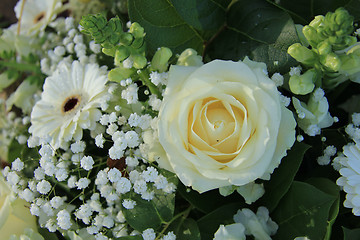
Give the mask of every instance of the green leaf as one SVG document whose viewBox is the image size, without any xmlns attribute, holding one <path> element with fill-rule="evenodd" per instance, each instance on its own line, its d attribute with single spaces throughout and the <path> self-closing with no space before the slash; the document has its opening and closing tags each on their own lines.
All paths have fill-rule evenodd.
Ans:
<svg viewBox="0 0 360 240">
<path fill-rule="evenodd" d="M 133 236 L 126 236 L 118 238 L 115 239 L 117 240 L 143 240 L 143 237 L 140 235 L 137 235 Z"/>
<path fill-rule="evenodd" d="M 354 20 L 357 21 L 359 21 L 360 19 L 360 1 L 358 0 L 350 0 L 344 7 L 348 10 L 351 15 L 354 16 Z"/>
<path fill-rule="evenodd" d="M 279 226 L 277 233 L 273 238 L 274 240 L 293 239 L 299 236 L 306 236 L 311 239 L 324 239 L 327 231 L 329 212 L 336 199 L 336 197 L 326 193 L 307 183 L 294 181 L 288 192 L 286 194 L 281 200 L 278 206 L 272 214 L 272 218 Z"/>
<path fill-rule="evenodd" d="M 175 203 L 175 194 L 166 194 L 159 190 L 155 190 L 155 197 L 150 201 L 145 200 L 141 198 L 141 196 L 132 192 L 125 194 L 123 199 L 130 198 L 136 202 L 136 206 L 132 209 L 127 209 L 123 208 L 124 215 L 127 222 L 131 227 L 140 232 L 141 232 L 148 228 L 154 228 L 155 230 L 160 228 L 162 224 L 169 222 L 172 218 L 174 213 Z"/>
<path fill-rule="evenodd" d="M 226 1 L 228 5 L 230 2 L 229 0 L 223 1 L 223 5 L 213 0 L 171 0 L 172 3 L 177 12 L 184 21 L 191 26 L 200 31 L 215 30 L 221 27 L 225 23 L 226 17 Z"/>
<path fill-rule="evenodd" d="M 177 190 L 178 193 L 186 200 L 190 203 L 198 210 L 204 213 L 208 213 L 227 203 L 236 201 L 239 202 L 243 202 L 243 201 L 240 196 L 241 195 L 235 194 L 227 197 L 223 197 L 223 196 L 219 194 L 219 190 L 218 189 L 206 192 L 201 194 L 184 186 L 183 184 L 179 184 Z M 211 199 L 211 201 L 208 200 Z"/>
<path fill-rule="evenodd" d="M 38 229 L 37 229 L 40 234 L 45 238 L 43 239 L 50 240 L 58 240 L 58 238 L 55 233 L 50 232 L 45 228 L 38 227 Z"/>
<path fill-rule="evenodd" d="M 200 55 L 203 50 L 203 39 L 198 32 L 181 18 L 172 4 L 166 0 L 132 0 L 128 1 L 129 15 L 132 22 L 138 22 L 145 30 L 146 34 L 145 39 L 149 50 L 154 53 L 158 47 L 167 47 L 171 49 L 173 53 L 180 53 L 187 48 L 194 48 Z"/>
<path fill-rule="evenodd" d="M 360 228 L 354 229 L 348 229 L 344 227 L 342 227 L 343 229 L 344 236 L 344 240 L 360 240 Z"/>
<path fill-rule="evenodd" d="M 234 223 L 233 217 L 236 213 L 237 211 L 243 207 L 241 204 L 237 203 L 233 203 L 225 205 L 222 206 L 198 220 L 198 226 L 201 234 L 201 238 L 204 239 L 213 239 L 214 234 L 217 230 L 218 229 L 220 224 L 225 224 L 223 225 Z"/>
<path fill-rule="evenodd" d="M 273 5 L 265 1 L 259 0 L 252 1 L 240 0 L 232 4 L 228 13 L 227 21 L 228 29 L 218 35 L 209 47 L 209 54 L 210 58 L 230 59 L 236 61 L 244 59 L 246 55 L 252 60 L 266 63 L 270 73 L 279 72 L 287 72 L 289 68 L 297 62 L 287 54 L 287 50 L 290 45 L 299 41 L 294 24 L 288 13 Z"/>
<path fill-rule="evenodd" d="M 310 22 L 315 16 L 320 15 L 325 15 L 327 12 L 336 10 L 337 8 L 345 5 L 350 0 L 315 0 L 317 1 L 309 0 L 280 0 L 278 4 L 288 10 L 289 12 L 299 24 L 306 24 Z"/>
<path fill-rule="evenodd" d="M 287 154 L 287 156 L 283 158 L 280 165 L 274 172 L 271 176 L 271 180 L 264 183 L 265 193 L 263 197 L 259 200 L 259 204 L 265 206 L 272 212 L 278 204 L 281 199 L 286 193 L 290 187 L 298 170 L 303 159 L 304 154 L 308 150 L 310 146 L 303 143 L 296 142 L 291 149 Z"/>
<path fill-rule="evenodd" d="M 38 151 L 35 148 L 29 149 L 26 144 L 19 144 L 19 142 L 15 139 L 13 139 L 10 144 L 9 147 L 8 152 L 8 156 L 7 158 L 9 163 L 13 162 L 16 158 L 20 158 L 23 161 L 29 160 L 30 159 L 39 157 Z"/>
<path fill-rule="evenodd" d="M 200 232 L 197 224 L 196 221 L 191 218 L 180 218 L 176 220 L 169 226 L 168 231 L 173 231 L 176 236 L 176 240 L 199 240 L 201 239 L 200 234 Z"/>
<path fill-rule="evenodd" d="M 339 213 L 340 199 L 340 188 L 335 183 L 330 180 L 326 178 L 312 178 L 305 181 L 308 183 L 312 185 L 326 193 L 331 195 L 335 197 L 336 199 L 330 209 L 329 215 L 328 218 L 328 222 L 326 235 L 324 239 L 329 240 L 331 235 L 332 229 L 332 225 L 334 224 L 337 217 Z"/>
</svg>

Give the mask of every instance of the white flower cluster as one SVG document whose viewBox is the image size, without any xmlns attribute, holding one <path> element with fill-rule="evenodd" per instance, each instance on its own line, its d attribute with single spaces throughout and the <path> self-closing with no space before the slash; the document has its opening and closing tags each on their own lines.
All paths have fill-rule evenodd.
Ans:
<svg viewBox="0 0 360 240">
<path fill-rule="evenodd" d="M 84 64 L 93 63 L 97 63 L 96 54 L 101 51 L 100 45 L 92 41 L 88 44 L 85 42 L 83 36 L 75 25 L 74 20 L 71 16 L 66 18 L 59 18 L 50 24 L 57 32 L 56 34 L 52 34 L 47 38 L 47 42 L 44 44 L 43 51 L 46 51 L 41 61 L 41 69 L 44 74 L 48 75 L 52 75 L 58 66 L 59 63 L 64 61 L 70 63 L 75 60 L 79 60 L 80 63 Z M 92 52 L 88 57 L 87 52 Z"/>
<path fill-rule="evenodd" d="M 330 127 L 334 122 L 334 118 L 330 116 L 328 102 L 324 92 L 321 88 L 317 88 L 311 95 L 308 103 L 301 102 L 297 98 L 293 97 L 292 101 L 298 115 L 297 122 L 299 126 L 304 132 L 310 136 L 314 136 L 320 134 L 322 128 Z"/>
<path fill-rule="evenodd" d="M 221 225 L 217 231 L 214 236 L 214 240 L 231 239 L 238 239 L 245 240 L 246 236 L 252 236 L 257 239 L 271 240 L 271 236 L 277 232 L 278 226 L 269 216 L 269 212 L 267 208 L 263 207 L 259 207 L 256 214 L 249 209 L 245 208 L 241 210 L 239 209 L 237 213 L 233 217 L 235 223 L 228 225 Z"/>
<path fill-rule="evenodd" d="M 157 140 L 157 118 L 153 118 L 150 114 L 142 114 L 143 109 L 137 99 L 138 87 L 131 80 L 127 80 L 116 87 L 122 89 L 122 101 L 126 100 L 129 105 L 121 105 L 113 86 L 107 89 L 107 93 L 112 96 L 109 102 L 102 106 L 96 127 L 89 130 L 90 134 L 82 134 L 75 138 L 69 139 L 60 148 L 52 146 L 53 137 L 49 136 L 39 137 L 34 134 L 26 138 L 21 142 L 27 143 L 28 147 L 38 149 L 39 159 L 35 159 L 23 161 L 19 158 L 13 161 L 11 168 L 7 167 L 4 171 L 4 175 L 16 194 L 31 204 L 30 210 L 33 215 L 38 216 L 40 226 L 47 228 L 51 232 L 58 231 L 67 231 L 71 229 L 80 229 L 79 223 L 87 225 L 81 233 L 84 238 L 93 236 L 97 239 L 108 239 L 104 233 L 110 231 L 115 238 L 137 234 L 142 234 L 144 239 L 153 239 L 153 230 L 148 230 L 141 233 L 132 230 L 126 222 L 122 211 L 135 208 L 137 204 L 127 193 L 131 192 L 140 195 L 142 199 L 150 201 L 158 194 L 170 194 L 176 190 L 175 184 L 171 182 L 154 167 L 148 165 L 149 150 Z M 69 27 L 72 20 L 66 19 L 65 23 L 68 37 L 73 34 L 73 41 L 81 45 L 83 39 L 74 33 L 78 30 Z M 149 109 L 156 112 L 162 102 L 152 94 L 149 98 Z M 63 56 L 69 53 L 69 42 L 67 47 L 53 49 L 54 55 Z M 33 178 L 26 178 L 22 172 L 29 167 L 35 168 Z M 106 152 L 100 157 L 96 156 L 89 150 L 96 146 Z M 167 235 L 162 236 L 162 240 L 172 240 L 177 237 L 170 231 Z M 51 65 L 57 65 L 57 58 L 53 58 Z M 162 84 L 167 76 L 161 74 Z M 79 124 L 81 131 L 88 128 Z M 114 108 L 111 101 L 119 103 Z M 23 120 L 26 124 L 30 121 Z"/>
<path fill-rule="evenodd" d="M 337 150 L 333 145 L 329 145 L 331 146 L 327 146 L 324 150 L 324 155 L 318 157 L 317 160 L 318 164 L 321 165 L 328 165 L 331 161 L 331 157 L 332 157 L 336 154 Z"/>
</svg>

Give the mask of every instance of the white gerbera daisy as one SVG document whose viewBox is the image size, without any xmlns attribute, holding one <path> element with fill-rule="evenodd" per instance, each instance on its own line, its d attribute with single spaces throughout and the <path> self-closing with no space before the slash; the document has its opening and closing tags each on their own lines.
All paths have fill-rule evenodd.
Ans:
<svg viewBox="0 0 360 240">
<path fill-rule="evenodd" d="M 101 118 L 101 112 L 99 109 L 103 103 L 109 100 L 109 96 L 106 85 L 107 79 L 106 71 L 100 69 L 98 65 L 94 64 L 83 65 L 75 60 L 71 65 L 64 62 L 60 63 L 53 75 L 46 78 L 43 88 L 43 92 L 40 99 L 35 105 L 31 114 L 31 121 L 32 125 L 29 129 L 29 132 L 36 136 L 43 138 L 49 136 L 51 137 L 51 145 L 56 149 L 72 139 L 79 140 L 82 138 L 83 129 L 95 130 L 96 122 Z"/>
<path fill-rule="evenodd" d="M 342 186 L 344 191 L 346 192 L 346 199 L 344 202 L 344 206 L 348 208 L 352 208 L 353 215 L 360 216 L 360 142 L 355 140 L 355 144 L 351 143 L 343 147 L 343 152 L 345 156 L 340 156 L 333 160 L 336 162 L 339 162 L 343 167 L 339 171 L 342 176 L 336 181 L 337 185 Z"/>
<path fill-rule="evenodd" d="M 47 25 L 56 18 L 57 13 L 61 11 L 62 1 L 60 0 L 20 0 L 16 5 L 14 9 L 16 16 L 20 23 L 20 29 L 22 34 L 29 35 L 29 34 L 44 30 Z"/>
</svg>

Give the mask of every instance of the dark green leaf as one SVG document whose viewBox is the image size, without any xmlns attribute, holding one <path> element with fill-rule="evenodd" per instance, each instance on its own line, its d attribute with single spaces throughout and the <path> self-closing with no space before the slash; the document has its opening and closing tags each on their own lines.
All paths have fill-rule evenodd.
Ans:
<svg viewBox="0 0 360 240">
<path fill-rule="evenodd" d="M 187 48 L 194 48 L 200 55 L 203 50 L 203 39 L 195 29 L 184 21 L 179 15 L 173 5 L 169 1 L 163 0 L 129 0 L 129 15 L 132 22 L 138 22 L 145 29 L 147 46 L 150 51 L 153 52 L 158 48 L 162 46 L 170 48 L 175 53 L 180 53 Z"/>
<path fill-rule="evenodd" d="M 331 195 L 335 197 L 336 199 L 330 209 L 328 220 L 327 231 L 326 235 L 324 239 L 329 240 L 331 235 L 332 230 L 332 226 L 334 223 L 339 213 L 340 199 L 340 189 L 335 183 L 330 180 L 326 178 L 312 178 L 305 181 L 308 183 L 312 185 L 326 193 Z"/>
<path fill-rule="evenodd" d="M 297 22 L 304 25 L 309 23 L 315 16 L 320 15 L 325 15 L 327 12 L 336 10 L 338 7 L 345 6 L 349 0 L 315 0 L 317 1 L 311 0 L 280 0 L 278 4 L 287 9 Z M 356 2 L 357 0 L 353 1 Z"/>
<path fill-rule="evenodd" d="M 259 200 L 259 204 L 267 207 L 271 213 L 278 204 L 281 199 L 286 193 L 290 187 L 292 183 L 302 161 L 305 152 L 311 147 L 303 143 L 296 142 L 288 153 L 286 157 L 283 158 L 280 165 L 274 172 L 271 176 L 271 180 L 264 183 L 265 192 L 264 196 Z"/>
<path fill-rule="evenodd" d="M 348 10 L 351 15 L 354 16 L 355 21 L 359 21 L 360 19 L 360 1 L 358 0 L 350 0 L 344 7 Z"/>
<path fill-rule="evenodd" d="M 294 43 L 299 41 L 293 22 L 288 13 L 273 5 L 265 1 L 260 0 L 250 1 L 241 0 L 234 3 L 229 10 L 227 20 L 228 28 L 215 39 L 209 47 L 209 54 L 210 58 L 230 59 L 235 61 L 244 59 L 245 56 L 249 56 L 251 60 L 262 62 L 266 63 L 270 73 L 279 72 L 284 72 L 288 71 L 289 67 L 297 63 L 287 53 L 288 47 Z"/>
<path fill-rule="evenodd" d="M 136 236 L 126 236 L 118 238 L 115 239 L 117 240 L 143 240 L 143 237 L 139 235 L 134 235 Z"/>
<path fill-rule="evenodd" d="M 240 195 L 236 194 L 226 197 L 224 197 L 220 194 L 218 189 L 206 192 L 201 194 L 184 186 L 183 184 L 179 184 L 177 190 L 178 193 L 185 199 L 195 207 L 195 208 L 204 213 L 208 213 L 227 203 L 234 202 L 244 202 L 240 196 Z M 211 201 L 208 200 L 211 199 Z"/>
<path fill-rule="evenodd" d="M 13 139 L 10 144 L 9 146 L 8 153 L 8 158 L 7 158 L 9 163 L 13 162 L 16 158 L 20 158 L 23 161 L 29 160 L 30 159 L 39 157 L 37 150 L 33 148 L 32 149 L 28 148 L 26 144 L 19 144 L 19 142 L 15 139 Z"/>
<path fill-rule="evenodd" d="M 344 240 L 360 240 L 360 228 L 356 229 L 348 229 L 344 227 L 342 227 L 343 229 L 344 236 Z"/>
<path fill-rule="evenodd" d="M 299 236 L 306 236 L 311 239 L 324 239 L 327 229 L 329 212 L 336 199 L 336 197 L 326 193 L 307 183 L 294 181 L 288 192 L 286 194 L 281 200 L 278 206 L 272 214 L 272 218 L 279 226 L 277 234 L 272 238 L 281 240 L 286 239 L 293 239 Z"/>
<path fill-rule="evenodd" d="M 55 233 L 50 232 L 45 228 L 38 227 L 38 229 L 37 229 L 40 234 L 45 238 L 43 239 L 50 240 L 58 240 L 58 238 Z"/>
<path fill-rule="evenodd" d="M 176 220 L 168 227 L 169 231 L 173 231 L 176 236 L 176 240 L 199 240 L 201 239 L 200 234 L 200 232 L 197 224 L 196 221 L 190 218 L 180 218 Z"/>
<path fill-rule="evenodd" d="M 150 201 L 142 199 L 140 195 L 131 192 L 125 195 L 123 199 L 130 198 L 136 202 L 136 206 L 132 209 L 123 209 L 124 215 L 128 224 L 137 231 L 141 232 L 148 228 L 152 228 L 156 229 L 160 228 L 161 224 L 165 223 L 171 220 L 173 216 L 174 212 L 175 204 L 175 194 L 165 194 L 159 190 L 155 192 L 155 197 Z"/>
<path fill-rule="evenodd" d="M 222 206 L 198 220 L 198 226 L 200 230 L 202 240 L 203 239 L 213 239 L 214 234 L 217 230 L 218 229 L 220 224 L 225 224 L 223 225 L 234 223 L 233 216 L 234 215 L 235 215 L 237 211 L 243 207 L 241 204 L 237 203 L 232 203 L 230 204 L 224 205 Z"/>
<path fill-rule="evenodd" d="M 222 26 L 225 22 L 226 16 L 226 8 L 213 0 L 171 0 L 171 1 L 177 12 L 186 23 L 193 27 L 197 30 L 201 31 L 211 30 L 215 30 Z M 228 3 L 231 1 L 223 1 Z"/>
</svg>

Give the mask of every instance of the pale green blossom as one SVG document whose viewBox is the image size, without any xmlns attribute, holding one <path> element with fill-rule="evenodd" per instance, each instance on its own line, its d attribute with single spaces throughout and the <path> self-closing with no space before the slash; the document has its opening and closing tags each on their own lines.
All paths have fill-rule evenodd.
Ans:
<svg viewBox="0 0 360 240">
<path fill-rule="evenodd" d="M 245 240 L 246 238 L 244 231 L 245 233 L 245 227 L 240 223 L 236 223 L 223 226 L 225 225 L 220 225 L 219 229 L 215 232 L 214 239 L 212 240 Z"/>
</svg>

